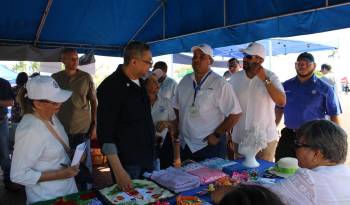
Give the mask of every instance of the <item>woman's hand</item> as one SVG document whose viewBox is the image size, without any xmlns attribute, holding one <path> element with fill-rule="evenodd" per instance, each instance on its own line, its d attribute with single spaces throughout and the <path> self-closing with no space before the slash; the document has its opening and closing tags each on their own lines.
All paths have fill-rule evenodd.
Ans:
<svg viewBox="0 0 350 205">
<path fill-rule="evenodd" d="M 168 121 L 159 121 L 156 126 L 156 130 L 157 132 L 161 132 L 164 130 L 162 129 L 169 128 L 169 124 Z"/>
<path fill-rule="evenodd" d="M 78 174 L 80 170 L 79 169 L 79 165 L 74 165 L 76 166 L 69 166 L 65 168 L 62 169 L 63 178 L 69 178 L 74 177 Z"/>
</svg>

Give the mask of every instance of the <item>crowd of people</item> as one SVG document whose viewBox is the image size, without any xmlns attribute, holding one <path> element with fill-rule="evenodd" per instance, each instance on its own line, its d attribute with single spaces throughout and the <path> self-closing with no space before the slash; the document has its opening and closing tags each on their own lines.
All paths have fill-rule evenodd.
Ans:
<svg viewBox="0 0 350 205">
<path fill-rule="evenodd" d="M 205 43 L 191 48 L 193 54 L 192 63 L 193 72 L 183 77 L 179 84 L 167 76 L 167 63 L 159 61 L 153 65 L 151 48 L 145 43 L 133 41 L 126 46 L 123 55 L 124 62 L 95 89 L 91 75 L 78 69 L 78 52 L 73 49 L 64 49 L 61 59 L 65 69 L 50 76 L 37 76 L 29 78 L 23 74 L 19 75 L 17 85 L 13 90 L 7 81 L 0 79 L 0 137 L 1 167 L 4 173 L 5 186 L 10 187 L 15 183 L 25 186 L 28 202 L 32 203 L 92 188 L 90 139 L 98 139 L 103 152 L 107 157 L 113 179 L 121 189 L 127 191 L 133 188 L 130 180 L 141 178 L 143 173 L 166 168 L 170 166 L 181 167 L 182 162 L 189 160 L 200 161 L 214 157 L 226 158 L 230 150 L 233 154 L 230 159 L 242 158 L 240 149 L 254 132 L 254 139 L 259 139 L 260 149 L 256 157 L 273 162 L 285 157 L 297 157 L 300 168 L 293 177 L 269 187 L 242 185 L 217 192 L 213 198 L 216 203 L 257 204 L 341 204 L 350 203 L 349 189 L 344 188 L 350 181 L 350 168 L 344 165 L 347 152 L 347 136 L 340 126 L 339 116 L 342 112 L 339 100 L 333 85 L 326 81 L 315 76 L 316 63 L 312 54 L 304 52 L 299 55 L 295 64 L 296 76 L 282 83 L 274 73 L 264 68 L 262 64 L 265 59 L 265 48 L 259 43 L 251 43 L 248 47 L 241 50 L 244 56 L 242 70 L 239 61 L 235 58 L 228 60 L 229 72 L 222 78 L 210 68 L 214 61 L 212 48 Z M 11 119 L 16 125 L 15 143 L 12 159 L 9 159 L 7 107 L 12 106 L 14 115 Z M 88 147 L 78 166 L 70 166 L 73 150 L 83 141 Z M 285 127 L 279 136 L 277 129 L 283 115 Z"/>
</svg>

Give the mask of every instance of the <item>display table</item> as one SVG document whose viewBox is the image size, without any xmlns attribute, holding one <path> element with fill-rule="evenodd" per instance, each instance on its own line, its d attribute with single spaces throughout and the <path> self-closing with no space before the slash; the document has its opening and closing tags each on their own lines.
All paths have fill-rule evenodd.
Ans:
<svg viewBox="0 0 350 205">
<path fill-rule="evenodd" d="M 101 198 L 97 191 L 84 191 L 86 192 L 81 192 L 65 196 L 62 198 L 66 201 L 74 201 L 71 203 L 57 203 L 60 198 L 51 200 L 36 203 L 33 205 L 48 205 L 53 204 L 62 205 L 66 204 L 66 205 L 70 204 L 71 205 L 75 204 L 80 205 L 89 204 L 92 198 L 97 197 L 104 204 L 112 204 L 103 199 L 103 197 Z M 244 172 L 255 172 L 260 178 L 266 170 L 275 165 L 275 163 L 263 160 L 258 159 L 260 166 L 256 168 L 247 168 L 242 165 L 242 159 L 238 160 L 235 160 L 235 164 L 223 167 L 222 171 L 230 176 L 231 176 L 234 171 L 239 173 Z M 188 196 L 196 196 L 205 201 L 211 203 L 210 193 L 208 191 L 208 184 L 205 184 L 193 189 L 186 191 L 182 192 L 177 195 Z M 172 204 L 176 204 L 176 197 L 172 197 L 165 200 Z"/>
</svg>

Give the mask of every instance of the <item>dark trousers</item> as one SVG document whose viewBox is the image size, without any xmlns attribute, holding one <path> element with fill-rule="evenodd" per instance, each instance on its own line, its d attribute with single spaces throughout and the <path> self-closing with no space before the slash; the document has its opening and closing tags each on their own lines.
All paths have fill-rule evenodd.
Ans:
<svg viewBox="0 0 350 205">
<path fill-rule="evenodd" d="M 296 154 L 294 145 L 294 141 L 297 139 L 295 130 L 287 128 L 283 128 L 281 132 L 281 138 L 280 138 L 276 149 L 275 156 L 275 160 L 276 162 L 280 159 L 284 157 L 292 157 L 296 158 Z"/>
<path fill-rule="evenodd" d="M 158 156 L 157 156 L 160 160 L 160 169 L 164 169 L 168 168 L 168 167 L 173 165 L 173 158 L 174 158 L 172 141 L 170 136 L 166 136 L 162 145 L 159 149 L 158 153 L 157 151 Z"/>
<path fill-rule="evenodd" d="M 200 150 L 197 151 L 193 153 L 191 151 L 187 145 L 181 151 L 181 160 L 184 161 L 188 159 L 199 162 L 209 158 L 217 157 L 225 159 L 226 155 L 226 148 L 227 150 L 226 143 L 226 134 L 224 134 L 220 137 L 220 141 L 217 145 L 211 146 L 213 145 L 208 145 Z"/>
</svg>

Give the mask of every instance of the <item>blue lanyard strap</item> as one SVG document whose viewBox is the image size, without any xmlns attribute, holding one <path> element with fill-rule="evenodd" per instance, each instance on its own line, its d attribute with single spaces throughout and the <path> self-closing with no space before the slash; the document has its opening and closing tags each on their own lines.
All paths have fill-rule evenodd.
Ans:
<svg viewBox="0 0 350 205">
<path fill-rule="evenodd" d="M 192 105 L 194 105 L 196 98 L 198 92 L 203 84 L 207 78 L 212 72 L 213 71 L 209 71 L 207 75 L 197 84 L 196 83 L 193 79 L 193 83 L 194 93 L 193 101 Z"/>
</svg>

